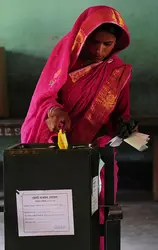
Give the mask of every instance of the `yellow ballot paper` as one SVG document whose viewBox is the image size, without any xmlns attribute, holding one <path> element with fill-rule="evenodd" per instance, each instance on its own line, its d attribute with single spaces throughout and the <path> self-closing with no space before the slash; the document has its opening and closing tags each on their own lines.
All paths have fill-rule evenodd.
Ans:
<svg viewBox="0 0 158 250">
<path fill-rule="evenodd" d="M 58 145 L 60 149 L 67 149 L 68 147 L 68 142 L 66 136 L 66 134 L 62 132 L 61 128 L 58 134 Z"/>
</svg>

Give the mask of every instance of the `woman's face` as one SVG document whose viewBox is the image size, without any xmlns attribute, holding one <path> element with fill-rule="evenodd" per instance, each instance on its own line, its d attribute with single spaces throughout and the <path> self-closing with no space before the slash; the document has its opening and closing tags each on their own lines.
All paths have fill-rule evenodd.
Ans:
<svg viewBox="0 0 158 250">
<path fill-rule="evenodd" d="M 110 55 L 110 54 L 114 48 L 114 47 L 116 43 L 116 37 L 112 34 L 108 32 L 100 30 L 96 30 L 89 36 L 85 44 L 83 51 L 85 58 L 92 61 L 94 63 L 100 62 Z"/>
</svg>

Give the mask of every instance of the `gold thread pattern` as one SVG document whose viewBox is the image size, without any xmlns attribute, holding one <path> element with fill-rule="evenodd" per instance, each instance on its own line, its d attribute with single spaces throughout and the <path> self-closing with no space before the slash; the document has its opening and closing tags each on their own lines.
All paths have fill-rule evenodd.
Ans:
<svg viewBox="0 0 158 250">
<path fill-rule="evenodd" d="M 110 77 L 110 79 L 106 82 L 98 93 L 96 97 L 92 103 L 90 108 L 86 114 L 85 115 L 86 118 L 90 123 L 95 125 L 95 123 L 101 121 L 99 120 L 105 117 L 107 113 L 109 114 L 113 109 L 117 101 L 119 90 L 118 82 L 123 72 L 124 68 L 125 67 L 122 67 L 118 69 L 115 69 Z"/>
<path fill-rule="evenodd" d="M 80 70 L 78 70 L 69 74 L 69 76 L 70 76 L 73 83 L 74 83 L 79 80 L 79 79 L 87 74 L 92 68 L 92 66 L 87 66 L 87 67 Z"/>
<path fill-rule="evenodd" d="M 49 84 L 52 85 L 54 84 L 61 73 L 61 69 L 59 69 L 54 75 L 53 79 L 50 80 Z"/>
</svg>

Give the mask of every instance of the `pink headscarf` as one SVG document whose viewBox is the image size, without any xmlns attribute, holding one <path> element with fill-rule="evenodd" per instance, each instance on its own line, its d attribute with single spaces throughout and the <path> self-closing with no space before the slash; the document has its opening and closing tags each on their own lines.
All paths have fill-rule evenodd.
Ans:
<svg viewBox="0 0 158 250">
<path fill-rule="evenodd" d="M 48 130 L 46 126 L 45 121 L 47 117 L 47 113 L 50 108 L 55 105 L 59 105 L 56 101 L 58 92 L 67 81 L 68 74 L 70 70 L 76 61 L 84 44 L 85 41 L 90 34 L 92 32 L 99 26 L 104 23 L 112 23 L 119 26 L 123 31 L 121 36 L 117 44 L 117 51 L 125 49 L 129 44 L 130 40 L 128 30 L 126 25 L 118 11 L 110 7 L 104 6 L 95 6 L 87 9 L 79 16 L 74 25 L 71 31 L 60 40 L 53 50 L 43 70 L 33 95 L 27 116 L 26 117 L 23 125 L 21 131 L 21 138 L 23 143 L 33 142 L 46 142 L 46 136 L 50 137 L 50 132 L 45 133 L 45 138 L 40 137 L 40 141 L 37 138 L 39 133 L 45 130 Z M 39 132 L 35 134 L 38 129 Z"/>
</svg>

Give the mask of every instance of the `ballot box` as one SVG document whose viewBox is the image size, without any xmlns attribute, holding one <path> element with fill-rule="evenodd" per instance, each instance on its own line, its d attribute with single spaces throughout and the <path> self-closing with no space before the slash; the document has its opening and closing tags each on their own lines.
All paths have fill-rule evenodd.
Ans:
<svg viewBox="0 0 158 250">
<path fill-rule="evenodd" d="M 36 249 L 41 250 L 45 249 L 50 250 L 54 249 L 63 250 L 99 250 L 100 244 L 100 236 L 104 236 L 104 246 L 105 250 L 120 250 L 120 222 L 122 218 L 122 210 L 114 201 L 114 156 L 112 147 L 98 148 L 92 148 L 91 145 L 69 145 L 69 149 L 65 150 L 60 150 L 56 145 L 50 144 L 20 144 L 9 148 L 4 151 L 4 205 L 5 233 L 5 250 L 21 250 Z M 105 204 L 101 206 L 104 210 L 105 220 L 103 225 L 99 225 L 98 192 L 99 161 L 101 158 L 105 164 Z"/>
<path fill-rule="evenodd" d="M 45 144 L 32 145 L 26 144 L 19 144 L 4 151 L 4 203 L 5 233 L 5 250 L 27 250 L 32 249 L 45 250 L 69 250 L 73 249 L 78 250 L 99 250 L 99 236 L 100 232 L 99 228 L 98 209 L 98 177 L 99 155 L 98 150 L 90 147 L 89 145 L 73 145 L 67 150 L 59 150 L 55 145 Z"/>
</svg>

